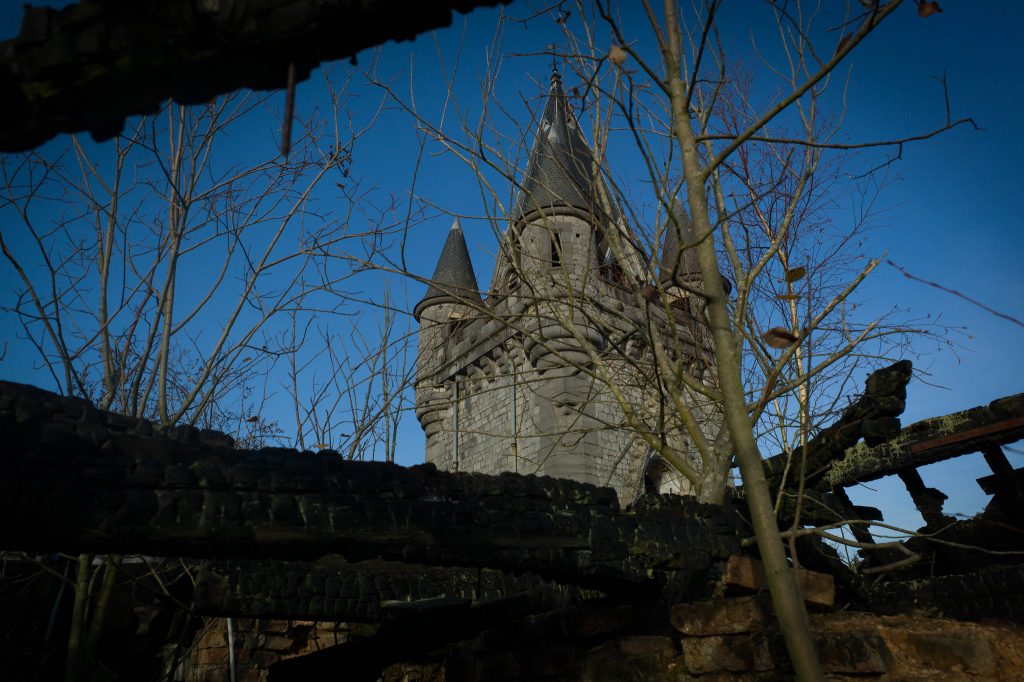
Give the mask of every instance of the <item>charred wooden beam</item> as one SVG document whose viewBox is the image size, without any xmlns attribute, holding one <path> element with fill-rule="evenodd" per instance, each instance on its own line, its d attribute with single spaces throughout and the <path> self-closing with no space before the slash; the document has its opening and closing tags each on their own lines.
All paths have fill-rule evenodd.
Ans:
<svg viewBox="0 0 1024 682">
<path fill-rule="evenodd" d="M 196 611 L 202 615 L 359 622 L 377 622 L 399 620 L 438 613 L 444 610 L 501 600 L 513 595 L 546 588 L 547 602 L 537 602 L 538 609 L 545 610 L 569 603 L 578 589 L 558 586 L 532 574 L 514 575 L 491 569 L 433 567 L 375 560 L 347 563 L 339 557 L 327 557 L 316 562 L 252 561 L 214 561 L 204 563 L 200 570 L 195 593 Z"/>
<path fill-rule="evenodd" d="M 965 620 L 1004 619 L 1024 623 L 1024 565 L 1018 565 L 972 566 L 970 570 L 958 574 L 937 576 L 925 574 L 913 580 L 866 581 L 858 584 L 858 589 L 877 614 L 927 613 Z"/>
<path fill-rule="evenodd" d="M 410 40 L 420 33 L 450 25 L 453 11 L 467 12 L 475 7 L 496 5 L 509 0 L 420 0 L 412 3 L 394 0 L 248 0 L 123 2 L 119 0 L 84 0 L 61 10 L 27 6 L 19 36 L 0 45 L 0 152 L 29 150 L 59 133 L 88 131 L 99 141 L 118 135 L 127 116 L 152 113 L 169 97 L 180 103 L 200 103 L 241 88 L 272 89 L 284 87 L 290 65 L 301 82 L 320 62 L 353 57 L 361 50 L 392 40 Z"/>
<path fill-rule="evenodd" d="M 1018 522 L 1024 514 L 1024 468 L 1014 470 L 1001 447 L 993 441 L 982 445 L 982 454 L 994 474 L 978 479 L 978 483 L 985 492 L 994 496 L 985 513 L 1000 511 L 1007 518 Z"/>
<path fill-rule="evenodd" d="M 899 415 L 905 410 L 906 386 L 912 375 L 912 363 L 904 360 L 871 373 L 866 380 L 864 393 L 844 411 L 837 421 L 820 432 L 808 442 L 805 477 L 810 485 L 817 482 L 828 469 L 833 461 L 843 457 L 847 450 L 863 438 L 870 445 L 882 443 L 897 435 L 900 430 Z M 775 490 L 780 486 L 793 485 L 800 473 L 796 464 L 799 460 L 799 454 L 792 454 L 794 463 L 786 474 L 790 454 L 784 453 L 764 460 L 764 465 L 769 483 Z"/>
<path fill-rule="evenodd" d="M 927 487 L 916 468 L 911 467 L 896 472 L 903 482 L 915 505 L 925 522 L 927 527 L 937 530 L 955 521 L 952 517 L 946 516 L 943 512 L 943 503 L 948 497 L 938 489 Z"/>
<path fill-rule="evenodd" d="M 918 467 L 981 450 L 991 444 L 1000 445 L 1024 439 L 1024 394 L 1017 394 L 995 400 L 991 403 L 948 415 L 922 420 L 903 429 L 895 438 L 874 446 L 863 442 L 847 450 L 843 458 L 834 462 L 819 484 L 821 488 L 847 486 L 887 476 L 909 467 Z"/>
<path fill-rule="evenodd" d="M 335 452 L 302 453 L 287 449 L 231 450 L 224 436 L 185 427 L 158 434 L 151 423 L 98 410 L 82 400 L 65 398 L 32 387 L 0 382 L 0 429 L 6 436 L 0 459 L 0 547 L 15 550 L 142 554 L 213 559 L 271 559 L 313 561 L 327 554 L 340 554 L 351 562 L 377 559 L 424 565 L 478 567 L 541 575 L 544 579 L 605 590 L 658 581 L 667 571 L 698 577 L 739 548 L 738 519 L 724 507 L 701 504 L 690 498 L 667 498 L 660 504 L 622 513 L 613 490 L 559 479 L 511 474 L 491 475 L 440 472 L 430 464 L 407 468 L 383 463 L 345 461 Z"/>
</svg>

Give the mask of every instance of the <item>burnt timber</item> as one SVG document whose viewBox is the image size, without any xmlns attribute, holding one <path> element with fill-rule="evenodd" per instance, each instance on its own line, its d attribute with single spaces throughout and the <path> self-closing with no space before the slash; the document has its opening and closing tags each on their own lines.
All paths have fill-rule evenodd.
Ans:
<svg viewBox="0 0 1024 682">
<path fill-rule="evenodd" d="M 285 449 L 231 450 L 225 436 L 184 426 L 159 434 L 149 422 L 97 410 L 84 400 L 65 398 L 29 386 L 0 382 L 0 426 L 8 443 L 0 456 L 0 548 L 37 552 L 109 552 L 206 559 L 314 561 L 328 555 L 341 555 L 349 562 L 378 560 L 428 566 L 476 567 L 535 574 L 548 579 L 607 591 L 660 582 L 674 576 L 701 576 L 739 549 L 739 521 L 727 509 L 682 498 L 669 499 L 621 512 L 613 490 L 557 479 L 506 474 L 497 476 L 441 472 L 429 464 L 408 468 L 381 463 L 343 461 L 335 452 L 303 453 Z"/>
<path fill-rule="evenodd" d="M 85 0 L 62 9 L 27 6 L 19 36 L 0 45 L 0 151 L 23 151 L 38 146 L 59 133 L 89 131 L 99 142 L 119 134 L 127 116 L 154 113 L 168 97 L 182 104 L 200 103 L 243 87 L 261 90 L 285 87 L 290 64 L 300 82 L 321 62 L 354 57 L 360 50 L 390 41 L 410 40 L 420 33 L 451 25 L 453 11 L 466 13 L 478 6 L 492 6 L 509 0 L 362 0 L 247 0 L 123 2 L 119 0 Z"/>
<path fill-rule="evenodd" d="M 149 422 L 97 410 L 86 401 L 0 381 L 0 424 L 8 444 L 0 454 L 0 548 L 33 552 L 94 552 L 189 558 L 198 571 L 196 586 L 187 596 L 197 614 L 367 623 L 374 634 L 275 666 L 275 679 L 309 679 L 313 671 L 365 668 L 363 678 L 376 679 L 381 665 L 420 656 L 444 656 L 469 642 L 490 642 L 515 624 L 530 623 L 531 632 L 571 631 L 565 624 L 590 608 L 625 633 L 657 628 L 655 605 L 706 598 L 717 588 L 727 559 L 739 551 L 745 530 L 735 510 L 667 496 L 644 496 L 631 510 L 621 511 L 613 490 L 558 479 L 440 472 L 431 466 L 410 467 L 343 461 L 337 453 L 278 449 L 236 450 L 227 436 L 186 426 L 160 431 Z M 866 393 L 815 440 L 815 495 L 834 496 L 845 518 L 866 518 L 863 508 L 844 508 L 843 486 L 883 475 L 901 475 L 916 503 L 933 504 L 931 519 L 945 524 L 937 537 L 1002 551 L 996 555 L 932 545 L 923 537 L 906 544 L 929 559 L 914 573 L 904 569 L 882 584 L 868 584 L 837 563 L 816 566 L 837 576 L 843 603 L 886 614 L 925 609 L 965 619 L 1004 618 L 1024 620 L 1018 534 L 991 535 L 989 527 L 1020 526 L 1010 512 L 1019 498 L 1019 478 L 999 448 L 1019 438 L 1024 396 L 1010 396 L 984 406 L 898 429 L 909 365 L 897 365 L 869 376 Z M 995 473 L 978 481 L 996 493 L 990 508 L 976 519 L 958 522 L 941 515 L 941 493 L 923 486 L 915 466 L 981 449 Z M 852 477 L 832 479 L 835 470 L 848 471 L 861 451 L 897 453 Z M 870 438 L 869 443 L 837 450 L 835 445 Z M 778 460 L 765 463 L 771 473 Z"/>
<path fill-rule="evenodd" d="M 1015 442 L 1024 438 L 1024 393 L 998 399 L 990 403 L 947 415 L 923 420 L 902 429 L 896 437 L 874 446 L 862 443 L 846 450 L 842 458 L 832 463 L 830 470 L 823 476 L 822 485 L 827 487 L 848 486 L 877 479 L 906 467 L 918 467 L 955 457 Z"/>
</svg>

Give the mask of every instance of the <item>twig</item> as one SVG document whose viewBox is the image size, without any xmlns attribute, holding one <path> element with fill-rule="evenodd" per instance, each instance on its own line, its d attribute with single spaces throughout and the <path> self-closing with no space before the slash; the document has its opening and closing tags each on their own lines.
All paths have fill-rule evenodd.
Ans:
<svg viewBox="0 0 1024 682">
<path fill-rule="evenodd" d="M 1024 321 L 1005 313 L 1000 312 L 960 292 L 933 281 L 927 280 L 912 274 L 889 259 L 885 259 L 886 263 L 899 271 L 907 278 L 927 285 L 945 292 L 968 302 L 996 316 L 1006 320 L 1021 327 L 1024 327 Z"/>
</svg>

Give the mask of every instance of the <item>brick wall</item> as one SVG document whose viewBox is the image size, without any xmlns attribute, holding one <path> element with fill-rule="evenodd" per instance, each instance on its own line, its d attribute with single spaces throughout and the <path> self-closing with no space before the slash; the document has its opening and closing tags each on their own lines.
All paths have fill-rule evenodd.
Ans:
<svg viewBox="0 0 1024 682">
<path fill-rule="evenodd" d="M 351 627 L 347 624 L 304 621 L 238 618 L 233 620 L 236 672 L 235 682 L 263 682 L 268 679 L 269 666 L 282 660 L 311 653 L 346 641 Z M 176 672 L 174 679 L 180 682 L 230 682 L 228 622 L 226 618 L 209 619 L 197 638 L 189 655 Z"/>
</svg>

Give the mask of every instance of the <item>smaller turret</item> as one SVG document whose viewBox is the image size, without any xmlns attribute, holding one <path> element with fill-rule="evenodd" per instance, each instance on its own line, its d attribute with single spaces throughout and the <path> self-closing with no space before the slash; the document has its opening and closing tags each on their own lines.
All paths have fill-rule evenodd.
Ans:
<svg viewBox="0 0 1024 682">
<path fill-rule="evenodd" d="M 475 274 L 459 219 L 455 217 L 441 253 L 427 292 L 414 309 L 414 317 L 419 322 L 424 311 L 431 307 L 443 304 L 461 304 L 461 308 L 483 305 L 479 291 Z"/>
<path fill-rule="evenodd" d="M 677 300 L 683 300 L 690 297 L 693 290 L 700 290 L 702 286 L 702 277 L 697 259 L 696 244 L 692 223 L 688 214 L 677 199 L 673 199 L 672 208 L 666 220 L 658 274 L 659 284 Z M 731 291 L 732 283 L 722 276 L 727 296 Z"/>
<path fill-rule="evenodd" d="M 669 290 L 682 286 L 691 286 L 700 282 L 701 276 L 694 247 L 693 229 L 689 216 L 678 200 L 673 199 L 671 210 L 666 218 L 659 270 L 659 282 Z"/>
<path fill-rule="evenodd" d="M 414 317 L 420 324 L 419 345 L 417 358 L 416 413 L 427 438 L 428 453 L 451 400 L 448 387 L 438 381 L 437 374 L 448 360 L 447 343 L 454 335 L 454 331 L 478 315 L 483 302 L 477 287 L 477 282 L 460 222 L 456 217 L 451 227 L 426 294 L 414 308 Z"/>
</svg>

